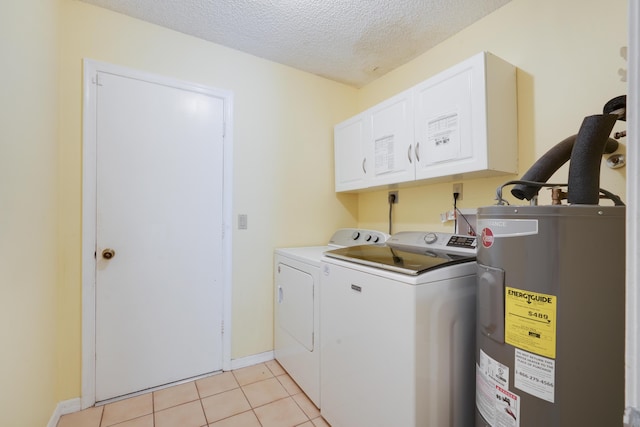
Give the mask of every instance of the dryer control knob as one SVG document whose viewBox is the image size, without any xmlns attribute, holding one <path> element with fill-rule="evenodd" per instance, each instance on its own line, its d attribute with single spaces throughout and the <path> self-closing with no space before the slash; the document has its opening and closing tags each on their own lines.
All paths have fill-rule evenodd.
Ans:
<svg viewBox="0 0 640 427">
<path fill-rule="evenodd" d="M 374 243 L 378 243 L 380 239 L 379 236 L 375 235 L 377 236 L 373 236 L 373 241 Z"/>
<path fill-rule="evenodd" d="M 425 243 L 429 244 L 433 244 L 434 243 L 437 241 L 438 237 L 435 233 L 427 233 L 424 237 L 424 239 Z"/>
<path fill-rule="evenodd" d="M 360 232 L 356 231 L 354 231 L 352 235 L 352 239 L 355 240 L 357 240 L 360 236 Z"/>
<path fill-rule="evenodd" d="M 372 235 L 370 234 L 366 234 L 365 237 L 365 241 L 369 242 L 370 241 L 372 240 Z"/>
</svg>

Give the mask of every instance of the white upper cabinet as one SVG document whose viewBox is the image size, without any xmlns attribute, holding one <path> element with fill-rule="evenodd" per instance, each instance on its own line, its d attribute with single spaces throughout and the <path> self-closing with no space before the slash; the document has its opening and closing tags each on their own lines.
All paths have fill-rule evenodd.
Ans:
<svg viewBox="0 0 640 427">
<path fill-rule="evenodd" d="M 413 114 L 413 99 L 411 91 L 406 91 L 391 98 L 369 110 L 371 135 L 365 146 L 369 151 L 367 157 L 369 164 L 369 186 L 374 186 L 391 184 L 413 180 L 415 175 L 413 144 L 414 127 Z"/>
<path fill-rule="evenodd" d="M 351 191 L 393 184 L 413 183 L 417 180 L 438 180 L 470 178 L 517 172 L 517 128 L 516 71 L 514 66 L 491 54 L 483 52 L 474 56 L 336 126 L 335 131 L 336 191 Z M 355 120 L 364 127 L 357 132 L 346 132 Z M 341 158 L 345 156 L 360 156 L 359 160 Z M 358 145 L 358 149 L 347 148 Z M 352 138 L 360 138 L 357 143 Z"/>
<path fill-rule="evenodd" d="M 367 150 L 366 145 L 369 139 L 370 127 L 368 124 L 370 115 L 367 111 L 335 126 L 334 131 L 335 180 L 336 192 L 355 190 L 365 188 L 369 186 L 367 180 L 367 160 L 366 156 Z"/>
<path fill-rule="evenodd" d="M 468 178 L 517 172 L 517 116 L 515 67 L 490 53 L 480 53 L 414 87 L 415 111 L 415 139 L 417 160 L 416 179 L 427 179 L 463 174 Z"/>
<path fill-rule="evenodd" d="M 358 115 L 334 127 L 335 171 L 336 191 L 349 191 L 413 180 L 415 175 L 413 144 L 414 123 L 413 118 L 413 100 L 412 91 L 405 91 Z"/>
</svg>

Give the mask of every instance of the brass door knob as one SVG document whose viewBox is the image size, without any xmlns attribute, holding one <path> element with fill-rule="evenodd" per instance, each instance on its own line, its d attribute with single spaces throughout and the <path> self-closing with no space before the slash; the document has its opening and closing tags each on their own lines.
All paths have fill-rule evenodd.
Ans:
<svg viewBox="0 0 640 427">
<path fill-rule="evenodd" d="M 114 257 L 115 256 L 115 252 L 113 249 L 107 248 L 102 251 L 102 257 L 106 259 L 110 259 Z"/>
</svg>

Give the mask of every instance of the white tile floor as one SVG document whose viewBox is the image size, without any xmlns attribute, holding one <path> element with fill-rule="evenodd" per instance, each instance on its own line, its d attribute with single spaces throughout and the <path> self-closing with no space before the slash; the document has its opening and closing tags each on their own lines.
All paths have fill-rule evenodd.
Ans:
<svg viewBox="0 0 640 427">
<path fill-rule="evenodd" d="M 275 360 L 257 365 L 220 374 L 109 404 L 88 409 L 61 417 L 57 427 L 267 427 L 330 427 L 321 417 L 319 411 Z"/>
</svg>

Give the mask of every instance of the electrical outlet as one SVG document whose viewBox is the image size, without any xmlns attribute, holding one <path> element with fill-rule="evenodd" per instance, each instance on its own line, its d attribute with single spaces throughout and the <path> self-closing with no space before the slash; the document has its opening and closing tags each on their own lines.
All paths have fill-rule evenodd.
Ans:
<svg viewBox="0 0 640 427">
<path fill-rule="evenodd" d="M 398 191 L 389 191 L 388 196 L 389 203 L 397 204 L 399 200 Z"/>
<path fill-rule="evenodd" d="M 463 196 L 463 191 L 462 193 L 463 188 L 463 184 L 461 183 L 454 183 L 453 185 L 453 189 L 452 193 L 458 193 L 458 197 L 457 199 L 458 201 L 462 200 Z"/>
</svg>

